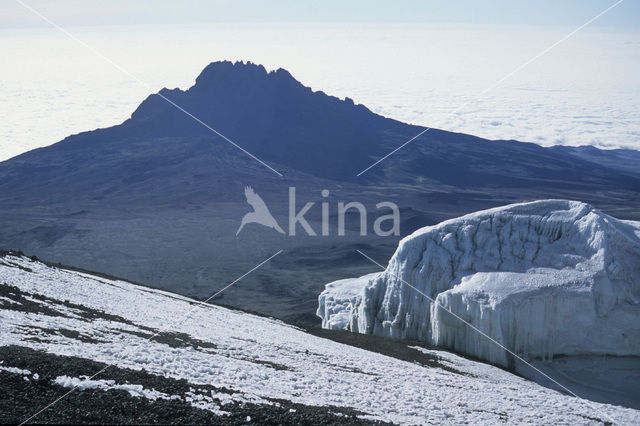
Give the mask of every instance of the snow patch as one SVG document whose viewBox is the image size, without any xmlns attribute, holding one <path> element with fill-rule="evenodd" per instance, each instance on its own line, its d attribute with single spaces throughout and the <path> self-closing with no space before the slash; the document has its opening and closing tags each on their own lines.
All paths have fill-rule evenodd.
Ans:
<svg viewBox="0 0 640 426">
<path fill-rule="evenodd" d="M 17 368 L 15 367 L 8 367 L 0 365 L 0 371 L 5 371 L 16 374 L 27 375 L 31 375 L 31 373 L 29 370 Z"/>
<path fill-rule="evenodd" d="M 171 399 L 170 395 L 151 389 L 145 389 L 142 385 L 132 384 L 115 384 L 115 380 L 94 380 L 90 379 L 86 376 L 74 377 L 64 375 L 54 378 L 54 383 L 67 388 L 76 388 L 80 390 L 92 389 L 111 390 L 122 390 L 127 391 L 132 397 L 143 397 L 151 400 L 164 399 Z"/>
</svg>

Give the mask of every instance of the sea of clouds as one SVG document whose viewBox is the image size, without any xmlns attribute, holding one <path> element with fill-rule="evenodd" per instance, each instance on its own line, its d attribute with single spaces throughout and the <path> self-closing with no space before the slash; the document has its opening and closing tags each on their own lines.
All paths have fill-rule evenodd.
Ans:
<svg viewBox="0 0 640 426">
<path fill-rule="evenodd" d="M 248 60 L 265 65 L 269 69 L 286 68 L 305 85 L 339 97 L 349 97 L 380 114 L 411 123 L 478 135 L 492 139 L 514 139 L 548 145 L 594 145 L 607 148 L 619 147 L 640 148 L 640 32 L 586 28 L 510 76 L 512 72 L 571 32 L 574 28 L 488 27 L 465 25 L 403 24 L 215 24 L 208 25 L 116 27 L 77 27 L 69 29 L 85 46 L 55 29 L 0 29 L 0 51 L 4 60 L 0 72 L 0 161 L 31 149 L 54 143 L 71 134 L 122 123 L 148 94 L 163 87 L 189 88 L 206 63 L 218 60 Z"/>
</svg>

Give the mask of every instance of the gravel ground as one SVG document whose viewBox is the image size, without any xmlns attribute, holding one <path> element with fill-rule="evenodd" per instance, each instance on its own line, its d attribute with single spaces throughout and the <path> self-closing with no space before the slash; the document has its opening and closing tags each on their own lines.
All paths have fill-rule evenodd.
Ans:
<svg viewBox="0 0 640 426">
<path fill-rule="evenodd" d="M 30 421 L 31 423 L 76 424 L 198 424 L 231 425 L 250 424 L 273 425 L 349 425 L 380 424 L 355 417 L 359 414 L 353 410 L 335 407 L 313 407 L 277 400 L 271 405 L 244 403 L 230 403 L 221 407 L 230 415 L 218 416 L 210 411 L 194 407 L 183 400 L 150 399 L 132 396 L 124 390 L 77 389 Z M 82 358 L 55 355 L 19 346 L 2 346 L 0 350 L 0 358 L 3 367 L 14 367 L 31 371 L 30 376 L 0 370 L 0 422 L 5 424 L 20 423 L 70 390 L 52 382 L 56 377 L 64 375 L 77 377 L 99 371 L 106 365 Z M 112 367 L 93 379 L 113 379 L 118 384 L 136 384 L 168 394 L 184 396 L 188 392 L 210 396 L 211 391 L 231 393 L 229 389 L 193 384 L 140 371 Z M 38 374 L 38 379 L 32 377 L 34 373 Z"/>
</svg>

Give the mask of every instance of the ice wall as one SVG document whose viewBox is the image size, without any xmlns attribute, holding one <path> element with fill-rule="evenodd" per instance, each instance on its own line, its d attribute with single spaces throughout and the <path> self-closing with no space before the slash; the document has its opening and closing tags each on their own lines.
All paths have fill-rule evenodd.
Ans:
<svg viewBox="0 0 640 426">
<path fill-rule="evenodd" d="M 546 200 L 507 206 L 478 212 L 421 229 L 402 240 L 384 272 L 328 284 L 320 296 L 318 313 L 325 328 L 344 329 L 356 332 L 419 340 L 445 347 L 495 363 L 508 366 L 512 361 L 506 351 L 451 314 L 448 309 L 516 353 L 533 358 L 545 358 L 557 355 L 599 354 L 640 355 L 640 222 L 622 221 L 604 214 L 584 203 L 562 200 Z"/>
</svg>

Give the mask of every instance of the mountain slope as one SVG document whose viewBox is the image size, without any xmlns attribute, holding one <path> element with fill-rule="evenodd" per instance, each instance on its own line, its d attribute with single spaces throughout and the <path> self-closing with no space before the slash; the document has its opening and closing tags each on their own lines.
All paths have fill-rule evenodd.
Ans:
<svg viewBox="0 0 640 426">
<path fill-rule="evenodd" d="M 179 296 L 93 275 L 51 267 L 16 254 L 4 254 L 0 260 L 0 298 L 1 375 L 46 387 L 53 398 L 76 384 L 82 387 L 74 392 L 83 404 L 81 411 L 90 413 L 94 395 L 96 407 L 101 410 L 100 392 L 110 392 L 105 398 L 125 397 L 127 392 L 139 401 L 173 401 L 183 411 L 189 405 L 237 421 L 239 415 L 249 412 L 259 413 L 258 420 L 284 412 L 279 407 L 288 407 L 289 421 L 296 422 L 295 413 L 321 415 L 326 420 L 339 423 L 354 417 L 409 423 L 439 422 L 489 424 L 500 421 L 558 423 L 603 423 L 613 420 L 623 423 L 633 422 L 639 414 L 636 410 L 589 402 L 555 392 L 494 367 L 423 347 L 407 348 L 416 361 L 409 362 L 320 338 L 278 321 L 201 303 Z M 80 361 L 89 360 L 115 366 L 88 380 L 99 365 Z M 39 363 L 49 363 L 54 367 L 45 371 Z M 325 412 L 310 411 L 314 407 L 326 407 Z M 87 418 L 76 414 L 66 420 Z M 43 351 L 50 355 L 39 355 L 31 350 Z M 47 372 L 43 379 L 34 375 Z M 3 411 L 3 416 L 16 415 Z"/>
<path fill-rule="evenodd" d="M 337 237 L 337 203 L 358 201 L 370 208 L 369 223 L 378 202 L 389 201 L 399 205 L 402 236 L 424 226 L 479 210 L 520 201 L 550 198 L 578 199 L 620 218 L 640 219 L 640 177 L 632 172 L 635 156 L 621 164 L 618 153 L 596 150 L 598 155 L 579 156 L 572 149 L 556 150 L 514 141 L 490 141 L 472 136 L 432 129 L 360 177 L 356 174 L 425 129 L 379 116 L 363 106 L 307 89 L 284 70 L 269 72 L 255 64 L 216 62 L 206 67 L 189 90 L 163 89 L 162 94 L 268 163 L 285 176 L 279 176 L 154 94 L 142 102 L 130 119 L 119 125 L 70 136 L 52 146 L 35 150 L 0 163 L 0 246 L 86 269 L 103 271 L 194 297 L 208 297 L 211 287 L 232 279 L 283 248 L 287 253 L 268 265 L 262 274 L 249 277 L 242 285 L 225 292 L 219 302 L 310 324 L 315 323 L 316 297 L 328 280 L 367 273 L 369 266 L 352 250 L 360 244 L 383 258 L 390 257 L 400 237 L 360 236 L 357 217 L 347 219 L 347 236 Z M 309 239 L 299 226 L 295 237 L 281 235 L 253 224 L 235 236 L 242 217 L 249 211 L 243 188 L 251 185 L 263 199 L 282 228 L 288 231 L 289 187 L 296 187 L 298 211 L 307 201 L 317 203 L 306 216 L 318 234 L 322 218 L 320 202 L 330 201 L 331 236 Z M 322 189 L 331 190 L 326 200 L 320 196 Z"/>
</svg>

